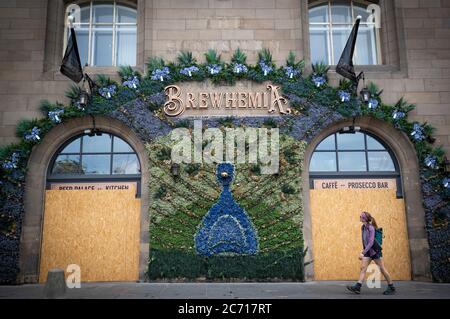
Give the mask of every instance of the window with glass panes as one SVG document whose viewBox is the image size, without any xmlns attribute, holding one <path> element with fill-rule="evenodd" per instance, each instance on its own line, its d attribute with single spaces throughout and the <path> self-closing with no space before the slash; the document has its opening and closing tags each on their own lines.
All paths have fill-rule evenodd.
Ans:
<svg viewBox="0 0 450 319">
<path fill-rule="evenodd" d="M 136 153 L 129 144 L 119 137 L 108 133 L 98 133 L 95 135 L 84 135 L 76 137 L 65 144 L 55 156 L 52 162 L 49 173 L 49 178 L 61 177 L 62 178 L 76 178 L 82 176 L 89 177 L 87 176 L 97 177 L 102 176 L 106 177 L 131 176 L 138 176 L 140 173 L 140 164 Z"/>
<path fill-rule="evenodd" d="M 391 151 L 384 146 L 377 138 L 366 133 L 360 132 L 354 133 L 339 133 L 333 134 L 324 139 L 317 147 L 312 156 L 309 169 L 311 173 L 356 173 L 362 175 L 366 173 L 394 174 L 398 171 L 397 166 Z"/>
<path fill-rule="evenodd" d="M 337 65 L 357 17 L 361 16 L 361 21 L 354 56 L 354 61 L 355 65 L 375 65 L 382 64 L 381 57 L 379 31 L 372 20 L 368 21 L 368 18 L 371 12 L 367 11 L 368 6 L 375 2 L 343 0 L 331 0 L 327 1 L 310 1 L 309 8 L 309 19 L 310 39 L 311 61 L 314 63 L 323 62 L 330 65 Z"/>
<path fill-rule="evenodd" d="M 129 5 L 115 1 L 91 1 L 79 4 L 81 10 L 79 21 L 74 21 L 74 28 L 76 33 L 79 52 L 82 65 L 97 66 L 99 67 L 128 65 L 132 66 L 136 66 L 137 26 L 137 9 Z M 66 40 L 70 34 L 66 29 Z"/>
</svg>

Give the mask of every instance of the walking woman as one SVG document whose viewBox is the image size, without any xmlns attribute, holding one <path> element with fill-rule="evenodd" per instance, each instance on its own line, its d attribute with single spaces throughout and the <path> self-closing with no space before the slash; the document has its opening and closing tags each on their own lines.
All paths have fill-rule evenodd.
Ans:
<svg viewBox="0 0 450 319">
<path fill-rule="evenodd" d="M 396 290 L 389 274 L 384 265 L 382 257 L 381 246 L 375 238 L 375 233 L 378 228 L 376 221 L 368 212 L 362 212 L 360 216 L 360 221 L 363 223 L 362 228 L 362 234 L 363 250 L 360 255 L 359 259 L 361 260 L 361 269 L 358 282 L 352 286 L 347 286 L 347 289 L 357 294 L 360 294 L 362 284 L 364 280 L 367 269 L 372 260 L 379 266 L 380 270 L 389 285 L 383 293 L 385 295 L 394 295 Z"/>
</svg>

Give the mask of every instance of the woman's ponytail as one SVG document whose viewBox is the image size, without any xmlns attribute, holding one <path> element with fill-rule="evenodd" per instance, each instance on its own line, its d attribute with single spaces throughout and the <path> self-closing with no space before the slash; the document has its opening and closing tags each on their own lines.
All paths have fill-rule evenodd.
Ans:
<svg viewBox="0 0 450 319">
<path fill-rule="evenodd" d="M 375 227 L 373 228 L 378 229 L 378 226 L 374 217 L 371 216 L 371 224 Z"/>
</svg>

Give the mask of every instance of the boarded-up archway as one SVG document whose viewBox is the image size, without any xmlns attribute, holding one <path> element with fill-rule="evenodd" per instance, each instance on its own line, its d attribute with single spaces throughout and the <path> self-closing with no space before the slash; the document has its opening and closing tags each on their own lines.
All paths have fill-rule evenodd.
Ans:
<svg viewBox="0 0 450 319">
<path fill-rule="evenodd" d="M 349 127 L 329 135 L 316 148 L 310 161 L 311 209 L 312 233 L 315 245 L 314 258 L 314 271 L 316 280 L 346 280 L 358 278 L 359 261 L 357 257 L 362 250 L 361 227 L 359 216 L 363 211 L 367 211 L 376 218 L 377 222 L 385 231 L 385 239 L 383 245 L 384 260 L 389 266 L 393 280 L 410 280 L 410 263 L 405 211 L 398 163 L 392 152 L 381 139 L 370 133 Z"/>
<path fill-rule="evenodd" d="M 398 184 L 400 187 L 399 191 L 403 198 L 397 198 L 399 194 L 395 194 L 397 200 L 403 201 L 407 238 L 410 269 L 410 279 L 415 280 L 431 280 L 429 268 L 429 250 L 424 220 L 425 216 L 422 201 L 422 194 L 420 190 L 419 167 L 414 147 L 406 134 L 397 130 L 389 124 L 371 117 L 359 117 L 351 119 L 344 119 L 328 124 L 310 140 L 305 156 L 305 169 L 302 174 L 304 180 L 303 184 L 304 206 L 305 211 L 303 228 L 305 245 L 308 249 L 306 260 L 313 262 L 305 268 L 306 280 L 313 280 L 320 279 L 316 276 L 314 262 L 315 264 L 316 246 L 320 246 L 313 238 L 313 215 L 312 200 L 314 189 L 309 171 L 312 155 L 318 145 L 328 136 L 346 127 L 354 126 L 381 138 L 391 150 L 398 162 L 401 179 Z M 355 258 L 358 264 L 358 254 L 361 250 L 360 226 L 358 212 L 353 222 L 359 235 L 353 239 L 358 248 L 356 257 L 352 254 L 351 258 Z M 394 269 L 397 265 L 389 265 Z M 389 232 L 385 230 L 386 236 Z M 357 268 L 357 275 L 360 270 Z M 386 246 L 384 256 L 386 256 Z"/>
<path fill-rule="evenodd" d="M 24 220 L 21 243 L 21 264 L 20 283 L 37 283 L 40 279 L 41 273 L 46 271 L 41 269 L 42 251 L 44 236 L 44 220 L 46 199 L 49 188 L 47 172 L 55 153 L 66 141 L 94 127 L 92 117 L 83 117 L 70 120 L 53 128 L 33 150 L 28 166 L 25 200 L 25 206 L 26 214 Z M 139 179 L 144 186 L 148 184 L 148 167 L 144 145 L 141 140 L 130 127 L 113 118 L 99 116 L 94 118 L 97 130 L 114 134 L 123 138 L 135 151 L 141 164 L 141 175 Z M 137 248 L 139 252 L 137 269 L 139 280 L 144 280 L 148 265 L 148 187 L 140 187 L 137 192 L 131 191 L 129 199 L 130 203 L 134 201 L 139 203 L 138 215 L 139 219 L 137 242 Z M 86 281 L 89 277 L 83 276 L 83 269 L 81 281 Z M 135 196 L 140 193 L 140 198 Z"/>
</svg>

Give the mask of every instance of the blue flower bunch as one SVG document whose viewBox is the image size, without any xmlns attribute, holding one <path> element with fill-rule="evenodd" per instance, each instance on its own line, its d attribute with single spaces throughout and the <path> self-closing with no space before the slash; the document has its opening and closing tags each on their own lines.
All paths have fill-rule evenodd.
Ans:
<svg viewBox="0 0 450 319">
<path fill-rule="evenodd" d="M 60 109 L 58 110 L 50 111 L 48 112 L 48 116 L 52 122 L 57 123 L 61 123 L 62 121 L 61 115 L 64 113 L 64 110 Z"/>
<path fill-rule="evenodd" d="M 168 67 L 166 66 L 161 69 L 156 69 L 153 71 L 152 72 L 151 79 L 154 80 L 164 81 L 164 78 L 169 76 L 170 71 Z"/>
<path fill-rule="evenodd" d="M 256 232 L 253 225 L 244 209 L 237 204 L 230 191 L 229 187 L 233 179 L 234 173 L 234 166 L 230 163 L 222 163 L 217 166 L 216 178 L 222 186 L 223 190 L 217 203 L 213 205 L 203 219 L 198 231 L 194 237 L 196 250 L 199 255 L 209 256 L 217 254 L 226 255 L 233 255 L 237 254 L 244 255 L 255 254 L 258 250 L 258 241 Z"/>
<path fill-rule="evenodd" d="M 394 111 L 392 115 L 392 117 L 394 120 L 398 120 L 403 118 L 407 115 L 403 112 L 401 111 Z"/>
<path fill-rule="evenodd" d="M 246 65 L 239 63 L 235 63 L 233 66 L 233 72 L 236 74 L 247 73 L 248 71 L 248 69 Z"/>
<path fill-rule="evenodd" d="M 312 76 L 312 79 L 314 83 L 317 86 L 315 87 L 320 87 L 326 83 L 327 82 L 325 77 L 321 75 L 316 74 Z"/>
<path fill-rule="evenodd" d="M 18 153 L 14 152 L 11 156 L 10 160 L 5 161 L 2 165 L 3 169 L 8 170 L 16 169 L 18 167 L 19 155 Z"/>
<path fill-rule="evenodd" d="M 371 109 L 376 109 L 378 107 L 379 103 L 379 101 L 378 100 L 374 98 L 370 98 L 368 103 L 368 107 Z"/>
<path fill-rule="evenodd" d="M 420 124 L 416 123 L 414 123 L 413 130 L 411 133 L 411 136 L 417 141 L 421 141 L 425 139 L 424 129 L 423 128 Z"/>
<path fill-rule="evenodd" d="M 444 188 L 445 188 L 449 189 L 450 187 L 450 179 L 446 177 L 445 179 L 444 177 L 443 183 L 442 181 Z"/>
<path fill-rule="evenodd" d="M 300 73 L 300 71 L 296 68 L 292 66 L 285 66 L 284 68 L 286 76 L 290 78 L 291 80 L 294 77 L 299 75 Z"/>
<path fill-rule="evenodd" d="M 269 65 L 267 64 L 263 61 L 262 61 L 258 63 L 260 64 L 259 65 L 261 69 L 264 74 L 264 76 L 267 76 L 271 71 L 272 73 L 273 68 Z"/>
<path fill-rule="evenodd" d="M 101 88 L 98 90 L 100 95 L 105 98 L 108 99 L 112 98 L 115 95 L 116 91 L 116 85 L 113 84 L 106 87 Z"/>
<path fill-rule="evenodd" d="M 216 74 L 220 73 L 221 69 L 222 71 L 222 66 L 217 64 L 210 64 L 212 65 L 207 65 L 208 72 L 212 75 L 216 75 Z"/>
<path fill-rule="evenodd" d="M 351 95 L 350 93 L 346 91 L 341 90 L 338 92 L 339 96 L 341 102 L 346 102 L 350 101 Z"/>
<path fill-rule="evenodd" d="M 32 128 L 31 131 L 27 132 L 24 136 L 24 139 L 27 141 L 39 141 L 40 139 L 40 135 L 39 137 L 40 131 L 40 129 L 36 126 Z"/>
<path fill-rule="evenodd" d="M 432 169 L 436 169 L 438 168 L 438 164 L 437 159 L 436 157 L 432 155 L 429 155 L 425 158 L 424 162 L 426 166 Z"/>
<path fill-rule="evenodd" d="M 123 85 L 126 86 L 131 89 L 137 89 L 140 83 L 138 76 L 128 77 L 127 81 L 123 82 Z"/>
<path fill-rule="evenodd" d="M 198 72 L 199 70 L 200 69 L 196 66 L 189 66 L 191 67 L 186 67 L 180 70 L 180 73 L 187 76 L 192 77 L 192 74 Z"/>
</svg>

